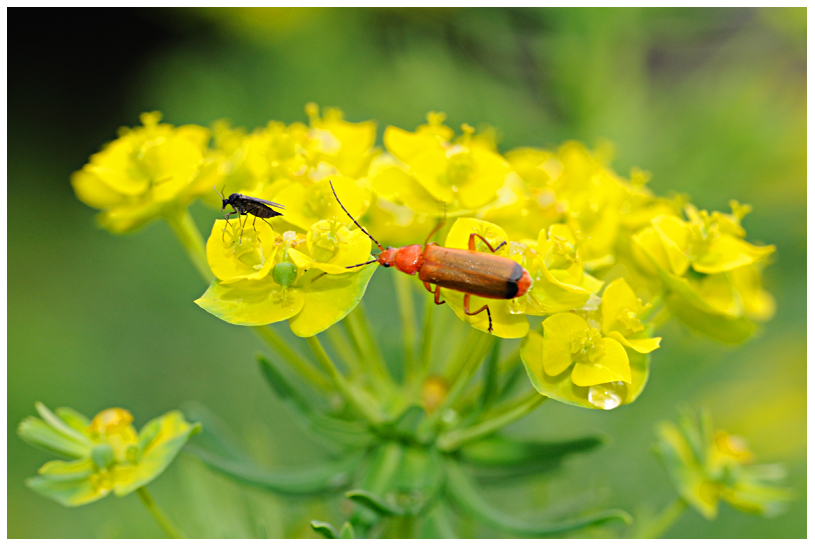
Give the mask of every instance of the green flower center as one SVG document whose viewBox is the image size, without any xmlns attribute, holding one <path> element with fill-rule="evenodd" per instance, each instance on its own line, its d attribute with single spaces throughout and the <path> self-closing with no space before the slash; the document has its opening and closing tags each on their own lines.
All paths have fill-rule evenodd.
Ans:
<svg viewBox="0 0 815 547">
<path fill-rule="evenodd" d="M 453 187 L 461 187 L 468 181 L 474 169 L 473 163 L 468 152 L 461 152 L 453 153 L 449 158 L 446 172 L 447 184 Z M 450 150 L 455 150 L 455 146 L 454 148 Z"/>
<path fill-rule="evenodd" d="M 570 348 L 573 360 L 577 362 L 586 362 L 593 363 L 601 359 L 605 352 L 605 348 L 599 330 L 595 328 L 589 328 L 572 340 Z"/>
</svg>

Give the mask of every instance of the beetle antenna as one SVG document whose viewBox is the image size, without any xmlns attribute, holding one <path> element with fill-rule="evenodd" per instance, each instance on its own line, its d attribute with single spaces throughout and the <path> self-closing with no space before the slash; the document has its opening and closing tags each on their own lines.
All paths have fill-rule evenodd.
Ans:
<svg viewBox="0 0 815 547">
<path fill-rule="evenodd" d="M 378 259 L 374 259 L 366 262 L 351 266 L 347 266 L 346 269 L 356 268 L 357 267 L 367 265 L 376 262 L 378 262 Z"/>
<path fill-rule="evenodd" d="M 343 210 L 347 215 L 360 229 L 364 233 L 378 246 L 381 251 L 385 251 L 384 250 L 383 246 L 364 229 L 350 214 L 345 208 L 341 202 L 338 197 L 331 181 L 329 181 L 330 186 L 335 197 Z M 358 264 L 357 266 L 364 265 L 362 264 Z M 372 263 L 368 262 L 364 264 Z M 356 267 L 355 265 L 350 267 Z"/>
</svg>

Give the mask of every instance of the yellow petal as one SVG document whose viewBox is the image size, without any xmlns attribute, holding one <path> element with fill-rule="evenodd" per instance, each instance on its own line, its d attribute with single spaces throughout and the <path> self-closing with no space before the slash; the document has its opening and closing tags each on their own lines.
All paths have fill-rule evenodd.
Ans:
<svg viewBox="0 0 815 547">
<path fill-rule="evenodd" d="M 624 346 L 628 347 L 639 353 L 644 354 L 652 352 L 660 347 L 661 337 L 649 338 L 646 339 L 638 338 L 625 339 L 620 332 L 616 331 L 608 332 L 608 337 L 617 341 Z"/>
<path fill-rule="evenodd" d="M 503 243 L 506 243 L 496 253 L 505 257 L 508 250 L 508 243 L 506 234 L 502 228 L 492 223 L 472 218 L 458 218 L 451 228 L 445 242 L 445 247 L 464 249 L 469 249 L 469 239 L 471 234 L 477 234 L 485 238 L 494 249 Z M 476 251 L 492 253 L 480 238 L 476 237 L 474 240 Z"/>
<path fill-rule="evenodd" d="M 383 140 L 388 151 L 401 161 L 405 163 L 411 163 L 414 158 L 425 149 L 436 147 L 440 148 L 440 142 L 439 138 L 432 134 L 412 133 L 393 126 L 389 126 L 385 129 Z"/>
<path fill-rule="evenodd" d="M 603 293 L 601 306 L 602 318 L 602 329 L 604 333 L 608 334 L 614 331 L 620 331 L 629 334 L 629 329 L 624 323 L 620 321 L 620 317 L 627 312 L 638 313 L 641 307 L 640 301 L 636 296 L 634 292 L 623 278 L 618 278 L 610 283 Z"/>
<path fill-rule="evenodd" d="M 652 220 L 652 224 L 659 235 L 661 240 L 670 265 L 670 272 L 676 275 L 683 275 L 689 265 L 689 261 L 686 254 L 689 245 L 690 237 L 690 230 L 687 224 L 677 217 L 663 215 L 657 217 Z"/>
<path fill-rule="evenodd" d="M 502 300 L 488 299 L 470 296 L 469 310 L 472 312 L 479 309 L 485 305 L 489 306 L 493 329 L 492 334 L 497 337 L 511 339 L 524 337 L 529 331 L 529 322 L 523 314 L 510 314 L 509 300 Z M 463 307 L 464 294 L 457 291 L 442 289 L 441 293 L 443 298 L 461 320 L 473 327 L 484 332 L 489 332 L 489 320 L 486 310 L 474 315 L 465 315 Z"/>
<path fill-rule="evenodd" d="M 110 207 L 121 203 L 126 199 L 123 195 L 115 191 L 107 185 L 97 176 L 88 170 L 84 169 L 74 173 L 71 177 L 71 183 L 78 198 L 89 206 L 100 209 Z"/>
<path fill-rule="evenodd" d="M 722 234 L 711 242 L 704 256 L 697 258 L 693 263 L 694 270 L 703 273 L 711 274 L 725 272 L 755 263 L 775 252 L 775 246 L 771 245 L 760 247 L 754 246 L 741 239 L 729 234 Z"/>
<path fill-rule="evenodd" d="M 547 318 L 543 323 L 543 333 L 542 356 L 543 368 L 547 375 L 556 376 L 562 373 L 574 362 L 571 349 L 572 341 L 582 336 L 589 328 L 589 324 L 582 318 L 572 313 L 558 313 Z"/>
</svg>

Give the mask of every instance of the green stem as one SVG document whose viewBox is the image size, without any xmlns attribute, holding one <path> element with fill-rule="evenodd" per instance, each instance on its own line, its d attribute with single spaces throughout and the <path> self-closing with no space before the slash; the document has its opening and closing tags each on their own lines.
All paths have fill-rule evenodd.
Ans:
<svg viewBox="0 0 815 547">
<path fill-rule="evenodd" d="M 436 444 L 439 449 L 444 452 L 451 452 L 470 442 L 480 439 L 493 433 L 526 415 L 543 403 L 548 398 L 533 390 L 529 393 L 505 404 L 495 410 L 493 416 L 462 430 L 448 432 L 440 436 Z"/>
<path fill-rule="evenodd" d="M 205 281 L 209 283 L 213 280 L 213 275 L 208 264 L 206 256 L 204 240 L 187 209 L 185 208 L 173 208 L 165 216 L 165 217 L 194 265 Z"/>
<path fill-rule="evenodd" d="M 380 351 L 378 343 L 372 335 L 366 314 L 361 301 L 346 317 L 343 321 L 359 352 L 361 357 L 365 362 L 378 389 L 386 393 L 392 391 L 393 384 L 383 356 Z"/>
<path fill-rule="evenodd" d="M 436 426 L 446 410 L 452 407 L 464 389 L 468 385 L 477 369 L 488 353 L 494 341 L 492 336 L 473 329 L 473 333 L 467 339 L 464 346 L 460 348 L 458 361 L 451 366 L 447 376 L 448 380 L 452 385 L 444 401 L 426 419 L 424 423 L 420 425 L 419 431 L 423 434 L 427 434 L 431 428 Z"/>
<path fill-rule="evenodd" d="M 641 317 L 640 320 L 643 324 L 646 323 L 654 317 L 654 316 L 661 311 L 664 305 L 664 292 L 657 295 L 651 302 L 651 308 L 644 313 Z"/>
<path fill-rule="evenodd" d="M 404 371 L 405 369 L 404 381 L 409 385 L 414 382 L 419 372 L 416 367 L 415 357 L 416 337 L 415 312 L 413 299 L 411 293 L 412 289 L 411 284 L 415 282 L 412 278 L 405 275 L 393 275 L 394 280 L 397 300 L 402 327 L 402 334 L 404 349 Z"/>
<path fill-rule="evenodd" d="M 348 331 L 344 324 L 339 323 L 324 331 L 334 349 L 348 369 L 348 375 L 352 378 L 361 376 L 364 372 L 361 366 L 361 360 L 356 357 L 360 354 L 353 348 L 346 335 Z"/>
<path fill-rule="evenodd" d="M 164 531 L 172 539 L 184 539 L 185 537 L 172 522 L 156 504 L 148 492 L 145 487 L 139 487 L 136 491 L 142 501 Z"/>
<path fill-rule="evenodd" d="M 643 526 L 637 535 L 638 539 L 652 539 L 661 538 L 667 530 L 671 528 L 676 521 L 684 512 L 688 505 L 684 498 L 679 497 L 663 509 L 661 513 L 645 524 Z"/>
<path fill-rule="evenodd" d="M 332 390 L 332 384 L 324 375 L 295 350 L 270 326 L 254 326 L 253 330 L 277 353 L 290 365 L 311 385 L 319 387 L 322 391 L 327 392 Z"/>
<path fill-rule="evenodd" d="M 372 397 L 362 390 L 356 389 L 342 376 L 316 336 L 313 336 L 306 339 L 319 364 L 320 364 L 333 382 L 336 388 L 347 402 L 356 408 L 365 419 L 370 423 L 374 425 L 379 425 L 384 421 L 384 417 L 377 403 Z"/>
<path fill-rule="evenodd" d="M 411 391 L 417 396 L 421 393 L 422 383 L 428 375 L 430 368 L 433 332 L 433 320 L 435 303 L 429 297 L 426 301 L 426 305 L 424 313 L 421 354 L 419 366 Z"/>
</svg>

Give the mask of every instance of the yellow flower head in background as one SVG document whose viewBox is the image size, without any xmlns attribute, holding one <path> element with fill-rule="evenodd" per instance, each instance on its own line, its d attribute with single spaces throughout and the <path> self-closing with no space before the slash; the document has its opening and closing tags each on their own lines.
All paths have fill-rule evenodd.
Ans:
<svg viewBox="0 0 815 547">
<path fill-rule="evenodd" d="M 203 191 L 196 181 L 205 165 L 205 159 L 210 133 L 207 129 L 194 125 L 177 127 L 167 124 L 160 124 L 161 113 L 154 112 L 141 115 L 142 127 L 120 130 L 120 137 L 104 147 L 102 151 L 92 156 L 89 163 L 72 175 L 71 182 L 79 199 L 89 205 L 103 211 L 98 220 L 108 230 L 118 233 L 131 231 L 163 213 L 167 208 L 176 205 L 184 206 Z"/>
<path fill-rule="evenodd" d="M 778 514 L 792 497 L 790 490 L 773 485 L 785 477 L 785 470 L 779 465 L 749 465 L 753 458 L 743 439 L 720 431 L 714 433 L 709 414 L 703 411 L 696 416 L 686 408 L 680 415 L 678 426 L 669 422 L 664 422 L 659 425 L 657 432 L 659 440 L 655 450 L 680 496 L 707 519 L 712 520 L 717 516 L 719 500 L 723 500 L 738 510 L 770 516 Z"/>
<path fill-rule="evenodd" d="M 102 411 L 91 420 L 70 408 L 61 408 L 53 412 L 39 402 L 35 406 L 41 418 L 29 417 L 21 422 L 17 432 L 25 441 L 37 447 L 68 457 L 71 461 L 57 460 L 48 462 L 39 469 L 39 476 L 27 480 L 26 484 L 35 491 L 68 507 L 87 504 L 102 498 L 113 492 L 118 497 L 126 495 L 154 480 L 170 464 L 189 438 L 200 430 L 200 424 L 188 424 L 180 412 L 172 411 L 147 423 L 138 433 L 132 425 L 133 416 L 122 408 L 113 408 Z"/>
</svg>

